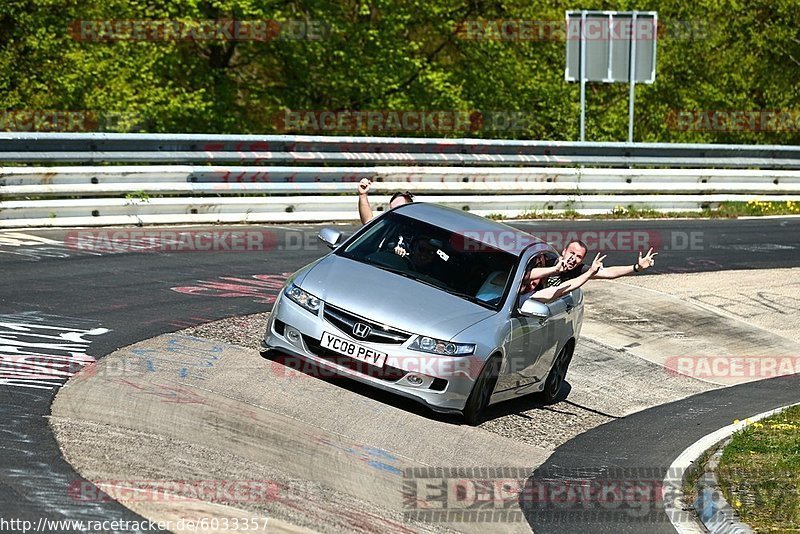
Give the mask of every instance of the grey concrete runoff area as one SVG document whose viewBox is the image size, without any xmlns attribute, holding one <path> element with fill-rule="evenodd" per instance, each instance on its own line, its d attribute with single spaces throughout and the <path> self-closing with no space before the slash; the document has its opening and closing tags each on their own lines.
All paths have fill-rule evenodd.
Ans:
<svg viewBox="0 0 800 534">
<path fill-rule="evenodd" d="M 66 459 L 81 475 L 139 515 L 152 520 L 191 518 L 263 518 L 262 530 L 272 532 L 531 532 L 524 518 L 501 523 L 421 521 L 410 517 L 425 504 L 402 498 L 417 473 L 435 468 L 508 467 L 523 481 L 561 445 L 585 431 L 645 409 L 737 383 L 764 378 L 762 369 L 752 358 L 799 359 L 800 268 L 781 269 L 628 277 L 613 281 L 589 282 L 586 293 L 586 314 L 582 335 L 568 375 L 568 395 L 555 405 L 542 406 L 534 396 L 491 407 L 488 420 L 476 429 L 341 378 L 318 379 L 262 357 L 254 347 L 265 323 L 265 314 L 227 319 L 120 348 L 68 382 L 53 401 L 50 424 Z M 205 498 L 196 499 L 198 481 L 207 484 Z M 224 481 L 236 481 L 238 487 L 219 490 Z"/>
</svg>

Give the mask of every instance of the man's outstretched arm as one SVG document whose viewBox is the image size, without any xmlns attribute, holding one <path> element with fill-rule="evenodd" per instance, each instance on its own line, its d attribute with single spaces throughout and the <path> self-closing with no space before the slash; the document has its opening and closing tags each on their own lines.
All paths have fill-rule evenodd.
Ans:
<svg viewBox="0 0 800 534">
<path fill-rule="evenodd" d="M 632 265 L 606 267 L 592 277 L 596 279 L 614 279 L 644 270 L 654 265 L 654 256 L 658 254 L 657 252 L 653 253 L 653 248 L 651 247 L 646 255 L 643 257 L 640 251 L 637 263 Z"/>
</svg>

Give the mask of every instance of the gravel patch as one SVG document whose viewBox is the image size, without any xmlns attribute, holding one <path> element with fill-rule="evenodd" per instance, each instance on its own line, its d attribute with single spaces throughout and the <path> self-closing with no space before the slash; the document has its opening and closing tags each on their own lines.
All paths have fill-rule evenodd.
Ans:
<svg viewBox="0 0 800 534">
<path fill-rule="evenodd" d="M 551 405 L 540 404 L 537 394 L 491 407 L 488 413 L 490 419 L 480 427 L 513 440 L 553 450 L 579 434 L 613 420 L 641 410 L 683 398 L 718 387 L 689 377 L 669 374 L 660 366 L 637 357 L 625 351 L 612 348 L 587 338 L 580 338 L 566 379 L 568 388 L 562 389 L 559 402 Z"/>
<path fill-rule="evenodd" d="M 219 341 L 248 348 L 257 350 L 269 316 L 269 311 L 245 316 L 233 317 L 196 326 L 181 330 L 180 334 Z"/>
</svg>

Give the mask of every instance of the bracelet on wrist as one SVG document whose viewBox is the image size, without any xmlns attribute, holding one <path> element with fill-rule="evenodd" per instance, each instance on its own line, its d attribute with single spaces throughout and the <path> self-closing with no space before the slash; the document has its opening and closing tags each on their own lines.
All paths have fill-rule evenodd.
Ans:
<svg viewBox="0 0 800 534">
<path fill-rule="evenodd" d="M 639 268 L 638 262 L 637 264 L 633 264 L 633 271 L 637 273 L 640 271 L 640 266 Z"/>
</svg>

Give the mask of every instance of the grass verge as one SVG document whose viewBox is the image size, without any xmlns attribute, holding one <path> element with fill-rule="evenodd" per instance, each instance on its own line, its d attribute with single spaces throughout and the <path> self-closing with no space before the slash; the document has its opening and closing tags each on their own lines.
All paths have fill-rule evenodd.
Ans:
<svg viewBox="0 0 800 534">
<path fill-rule="evenodd" d="M 717 471 L 720 486 L 726 498 L 740 516 L 741 520 L 760 532 L 800 532 L 800 406 L 795 406 L 762 421 L 753 423 L 735 434 L 724 450 Z"/>
<path fill-rule="evenodd" d="M 698 211 L 684 212 L 663 212 L 646 207 L 626 206 L 616 206 L 610 213 L 590 215 L 581 215 L 574 208 L 567 209 L 560 213 L 554 213 L 550 211 L 533 211 L 522 214 L 519 218 L 526 219 L 622 219 L 684 218 L 735 218 L 745 216 L 783 215 L 800 215 L 800 202 L 787 201 L 781 202 L 753 200 L 746 202 L 731 202 L 721 203 L 717 209 L 706 209 Z M 498 214 L 493 214 L 487 218 L 502 219 L 503 217 Z"/>
<path fill-rule="evenodd" d="M 712 455 L 716 453 L 719 447 L 719 443 L 713 447 L 703 452 L 700 456 L 687 470 L 684 476 L 682 487 L 683 498 L 683 502 L 687 509 L 691 509 L 698 497 L 698 483 L 705 473 L 706 467 Z"/>
</svg>

